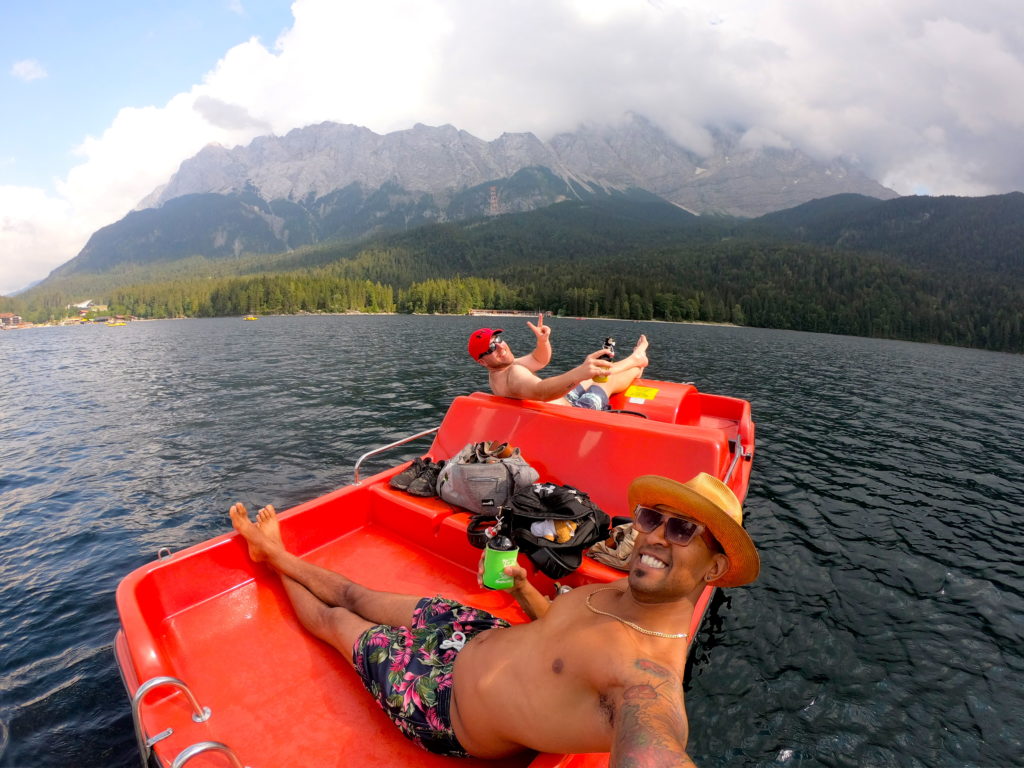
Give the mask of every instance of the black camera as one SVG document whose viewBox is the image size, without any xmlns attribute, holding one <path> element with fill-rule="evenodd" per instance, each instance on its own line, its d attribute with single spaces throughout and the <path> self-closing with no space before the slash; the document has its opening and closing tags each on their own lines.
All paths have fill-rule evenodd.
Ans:
<svg viewBox="0 0 1024 768">
<path fill-rule="evenodd" d="M 615 358 L 615 339 L 612 337 L 607 337 L 605 340 L 602 348 L 606 351 L 602 358 L 611 360 Z"/>
</svg>

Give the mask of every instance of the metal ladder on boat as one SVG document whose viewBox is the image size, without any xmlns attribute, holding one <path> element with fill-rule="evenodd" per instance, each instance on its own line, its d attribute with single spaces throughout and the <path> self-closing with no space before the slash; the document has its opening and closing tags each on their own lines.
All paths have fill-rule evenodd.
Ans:
<svg viewBox="0 0 1024 768">
<path fill-rule="evenodd" d="M 232 768 L 245 768 L 245 767 L 231 748 L 221 742 L 211 741 L 205 741 L 190 746 L 183 750 L 173 761 L 171 768 L 180 768 L 192 758 L 204 752 L 211 751 L 220 751 L 227 755 L 231 762 Z"/>
<path fill-rule="evenodd" d="M 138 746 L 143 768 L 149 768 L 154 745 L 173 734 L 173 729 L 168 728 L 147 739 L 141 721 L 141 707 L 143 698 L 154 689 L 166 686 L 177 688 L 185 695 L 193 711 L 192 720 L 197 723 L 207 722 L 211 715 L 211 708 L 201 706 L 189 687 L 183 680 L 169 676 L 157 676 L 140 685 L 132 698 L 132 714 Z M 180 768 L 197 755 L 209 751 L 219 751 L 225 754 L 231 762 L 232 768 L 245 768 L 235 752 L 227 745 L 220 742 L 208 740 L 191 745 L 180 752 L 172 762 L 172 768 Z"/>
</svg>

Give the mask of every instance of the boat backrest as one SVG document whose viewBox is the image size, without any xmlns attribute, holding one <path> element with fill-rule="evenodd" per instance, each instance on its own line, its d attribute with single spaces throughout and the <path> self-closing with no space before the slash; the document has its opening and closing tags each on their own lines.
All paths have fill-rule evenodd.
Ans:
<svg viewBox="0 0 1024 768">
<path fill-rule="evenodd" d="M 701 395 L 692 384 L 638 379 L 627 390 L 610 396 L 610 408 L 617 410 L 625 410 L 641 413 L 654 420 L 674 424 L 697 425 L 701 415 L 700 403 Z"/>
<path fill-rule="evenodd" d="M 729 460 L 729 444 L 721 430 L 698 426 L 665 423 L 628 414 L 608 413 L 532 401 L 521 401 L 480 393 L 454 399 L 428 452 L 436 460 L 452 457 L 469 442 L 507 441 L 521 450 L 523 456 L 540 474 L 540 481 L 571 485 L 585 492 L 610 515 L 627 515 L 627 489 L 634 477 L 645 474 L 657 474 L 684 482 L 703 471 L 721 477 Z"/>
</svg>

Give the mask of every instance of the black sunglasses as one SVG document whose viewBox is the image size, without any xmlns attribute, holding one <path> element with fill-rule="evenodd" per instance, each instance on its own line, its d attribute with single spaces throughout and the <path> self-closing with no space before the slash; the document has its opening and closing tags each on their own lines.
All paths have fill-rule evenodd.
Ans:
<svg viewBox="0 0 1024 768">
<path fill-rule="evenodd" d="M 478 355 L 477 360 L 482 359 L 488 355 L 492 354 L 502 342 L 503 340 L 500 334 L 496 334 L 491 337 L 488 349 L 484 352 Z"/>
<path fill-rule="evenodd" d="M 634 511 L 634 527 L 642 533 L 649 534 L 665 523 L 664 539 L 668 542 L 682 546 L 687 546 L 696 537 L 705 531 L 705 525 L 680 517 L 663 513 L 658 510 L 638 504 Z"/>
</svg>

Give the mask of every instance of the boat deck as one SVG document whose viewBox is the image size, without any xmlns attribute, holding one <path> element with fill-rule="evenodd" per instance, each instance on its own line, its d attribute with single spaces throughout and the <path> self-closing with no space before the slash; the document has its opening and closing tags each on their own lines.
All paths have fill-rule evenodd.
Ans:
<svg viewBox="0 0 1024 768">
<path fill-rule="evenodd" d="M 258 572 L 255 577 L 166 617 L 156 627 L 160 641 L 159 653 L 170 663 L 162 671 L 187 682 L 199 702 L 213 712 L 207 723 L 192 723 L 182 717 L 190 710 L 183 696 L 175 693 L 160 700 L 155 690 L 146 704 L 146 721 L 155 725 L 146 732 L 160 731 L 161 712 L 168 710 L 164 722 L 189 723 L 157 746 L 168 762 L 189 745 L 210 739 L 231 745 L 245 765 L 252 767 L 303 766 L 446 765 L 450 760 L 430 755 L 397 734 L 392 722 L 371 702 L 356 674 L 336 651 L 305 633 L 289 606 L 279 580 Z M 352 574 L 371 587 L 387 589 L 400 582 L 412 593 L 433 594 L 440 593 L 483 607 L 511 620 L 524 619 L 506 595 L 479 589 L 474 570 L 453 567 L 429 551 L 400 538 L 388 530 L 369 522 L 304 555 L 318 565 Z M 223 755 L 212 754 L 195 757 L 189 765 L 226 766 Z M 527 765 L 532 755 L 498 765 Z"/>
<path fill-rule="evenodd" d="M 172 728 L 173 732 L 154 745 L 159 764 L 168 765 L 189 746 L 208 741 L 226 743 L 249 768 L 452 765 L 452 759 L 431 755 L 404 738 L 370 699 L 354 671 L 333 649 L 309 635 L 298 623 L 277 577 L 265 566 L 251 564 L 242 539 L 232 532 L 137 569 L 119 585 L 117 599 L 122 625 L 114 646 L 128 691 L 133 695 L 142 683 L 162 675 L 181 679 L 211 715 L 205 722 L 193 722 L 188 698 L 173 687 L 156 687 L 141 700 L 140 720 L 146 739 Z M 625 489 L 636 474 L 657 473 L 685 481 L 701 470 L 723 477 L 733 467 L 730 483 L 742 500 L 746 487 L 750 461 L 733 462 L 735 437 L 753 448 L 753 427 L 748 410 L 731 413 L 742 400 L 687 413 L 688 425 L 515 401 L 477 394 L 454 401 L 428 453 L 435 458 L 448 458 L 470 441 L 511 440 L 546 481 L 570 484 L 587 491 L 609 515 L 627 514 Z M 509 594 L 479 587 L 476 575 L 479 552 L 466 543 L 469 514 L 438 499 L 420 499 L 388 487 L 387 481 L 401 466 L 281 513 L 282 535 L 289 550 L 326 568 L 343 572 L 373 588 L 422 595 L 443 594 L 516 622 L 527 620 Z M 606 755 L 537 755 L 529 753 L 502 761 L 459 760 L 458 765 L 559 767 L 606 765 Z M 622 578 L 622 573 L 585 558 L 582 567 L 563 581 L 571 585 Z M 228 766 L 225 755 L 207 751 L 187 761 L 190 768 Z M 553 595 L 554 583 L 537 573 L 533 580 L 541 590 Z M 713 590 L 707 589 L 693 621 L 695 630 Z"/>
</svg>

